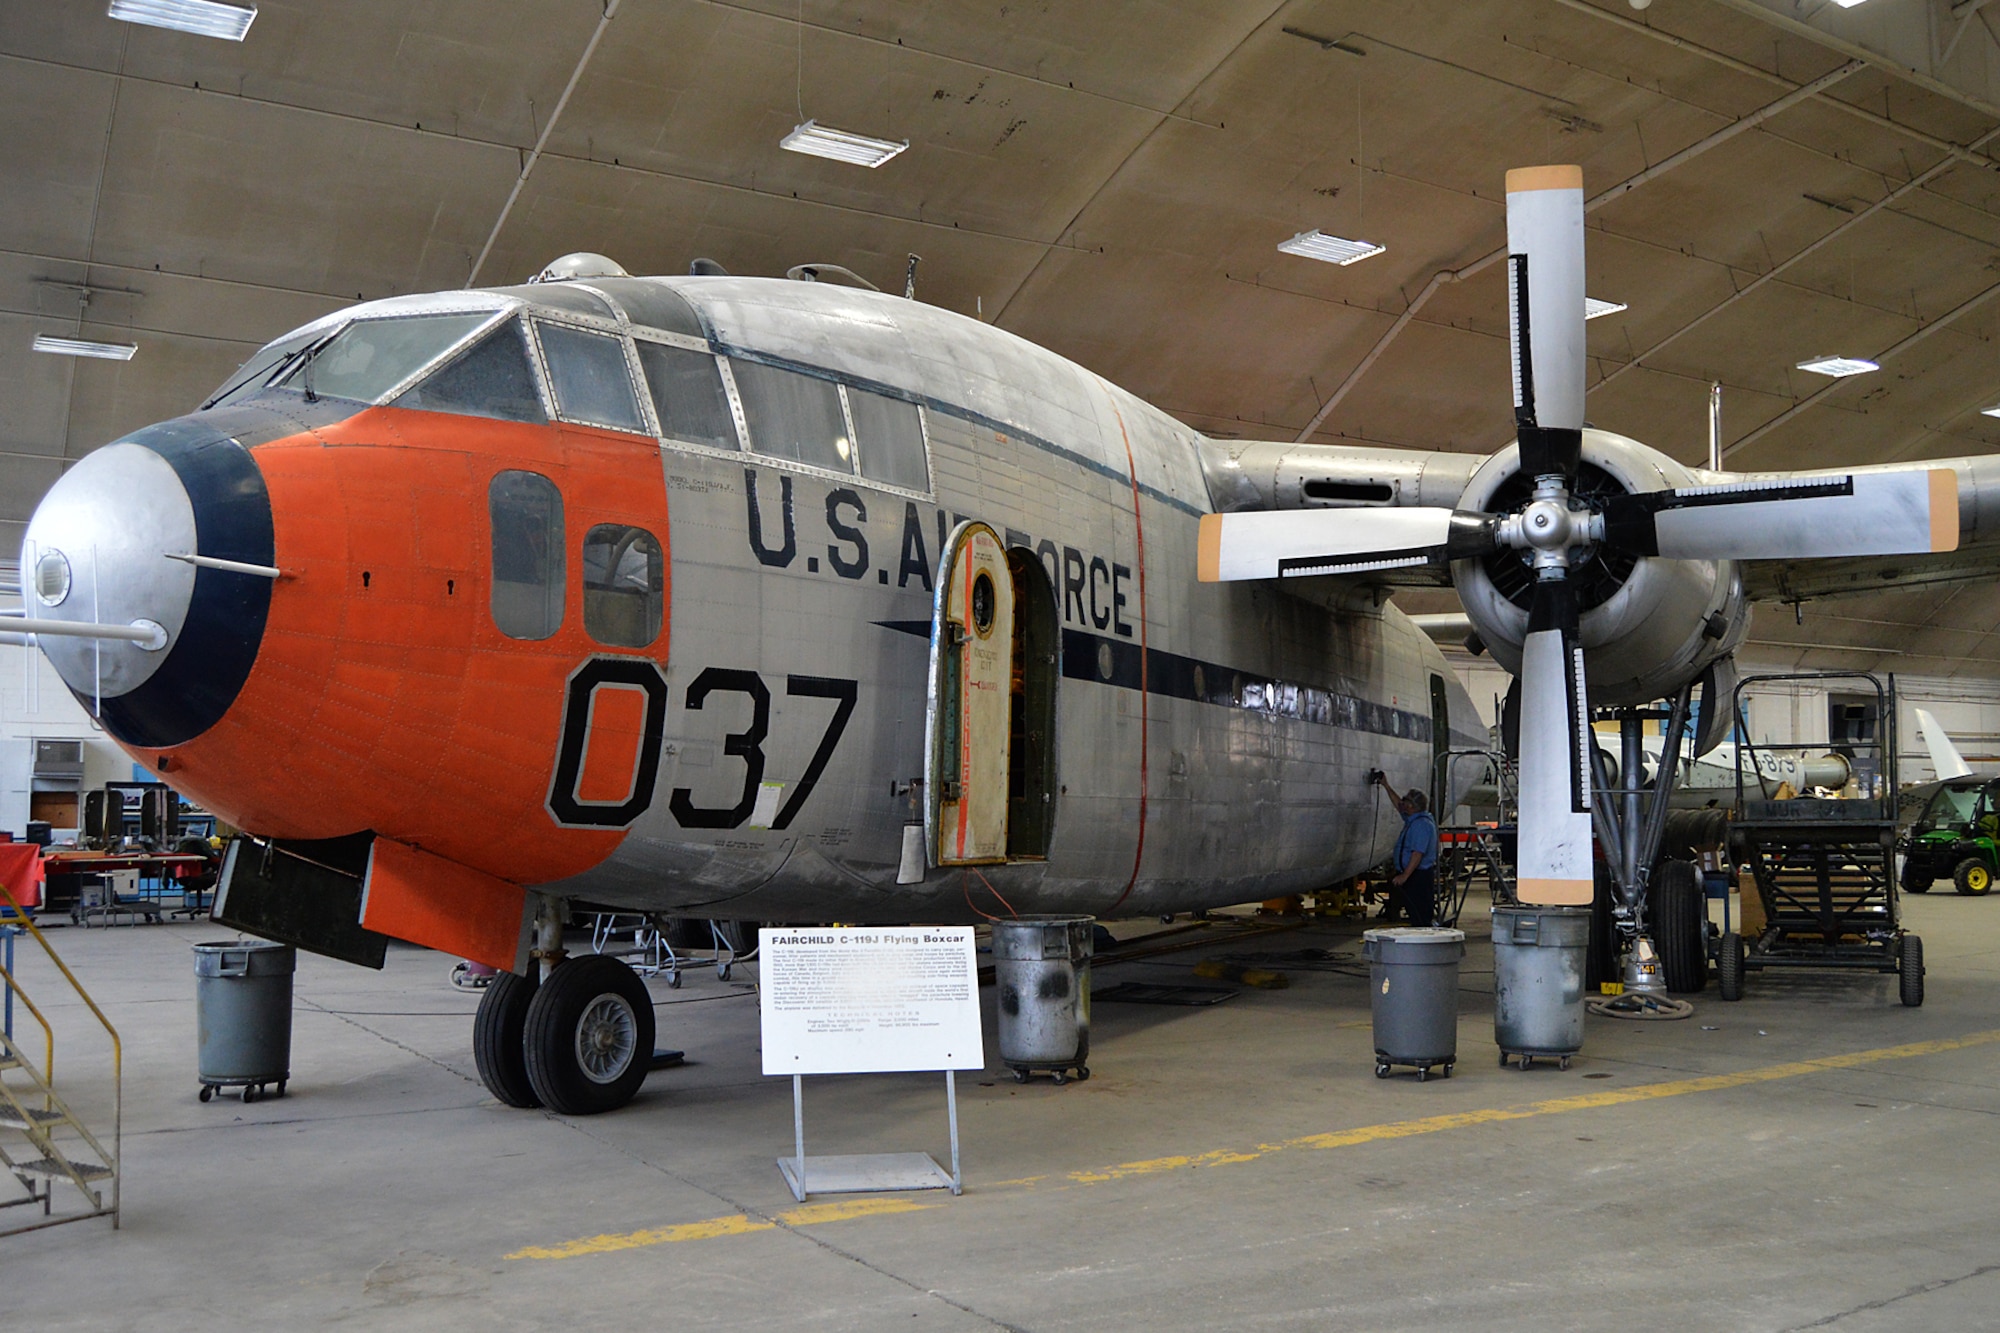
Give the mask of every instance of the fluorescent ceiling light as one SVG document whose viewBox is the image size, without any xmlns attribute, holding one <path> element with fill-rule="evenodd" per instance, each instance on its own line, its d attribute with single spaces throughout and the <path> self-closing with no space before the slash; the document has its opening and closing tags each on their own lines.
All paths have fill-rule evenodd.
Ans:
<svg viewBox="0 0 2000 1333">
<path fill-rule="evenodd" d="M 1840 8 L 1852 8 L 1864 2 L 1864 0 L 1833 0 Z"/>
<path fill-rule="evenodd" d="M 136 344 L 118 344 L 41 334 L 33 338 L 32 350 L 49 353 L 126 361 L 133 357 L 137 349 Z"/>
<path fill-rule="evenodd" d="M 1300 233 L 1278 245 L 1277 249 L 1281 252 L 1346 266 L 1385 252 L 1386 246 L 1372 242 L 1329 236 L 1315 229 Z"/>
<path fill-rule="evenodd" d="M 1871 372 L 1879 369 L 1878 363 L 1865 359 L 1829 355 L 1809 359 L 1796 364 L 1798 369 L 1838 378 Z"/>
<path fill-rule="evenodd" d="M 1585 296 L 1585 317 L 1586 321 L 1623 311 L 1629 308 L 1626 303 L 1604 301 Z"/>
<path fill-rule="evenodd" d="M 798 125 L 780 141 L 783 149 L 872 168 L 879 167 L 908 148 L 909 141 L 891 141 L 855 134 L 821 125 L 810 119 Z"/>
<path fill-rule="evenodd" d="M 1981 414 L 1993 417 L 2000 418 L 2000 404 L 1992 407 L 1981 409 Z"/>
<path fill-rule="evenodd" d="M 243 41 L 257 13 L 256 8 L 220 3 L 216 0 L 110 0 L 108 15 L 114 19 L 232 41 Z"/>
</svg>

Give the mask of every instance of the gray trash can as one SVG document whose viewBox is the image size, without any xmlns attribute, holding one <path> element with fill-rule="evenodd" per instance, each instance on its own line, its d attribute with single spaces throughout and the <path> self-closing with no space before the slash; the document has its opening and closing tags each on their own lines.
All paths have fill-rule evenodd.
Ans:
<svg viewBox="0 0 2000 1333">
<path fill-rule="evenodd" d="M 1026 1082 L 1032 1071 L 1048 1071 L 1059 1085 L 1073 1069 L 1077 1081 L 1088 1079 L 1089 998 L 1094 919 L 1085 915 L 1030 915 L 992 923 L 992 943 L 998 994 L 998 1035 L 1001 1060 L 1012 1070 L 1017 1082 Z"/>
<path fill-rule="evenodd" d="M 194 944 L 200 1100 L 207 1103 L 218 1089 L 241 1086 L 245 1103 L 260 1099 L 271 1086 L 283 1097 L 289 1075 L 293 987 L 297 953 L 293 946 L 257 940 Z"/>
<path fill-rule="evenodd" d="M 1502 1066 L 1516 1056 L 1524 1070 L 1537 1058 L 1554 1058 L 1565 1069 L 1584 1041 L 1584 987 L 1591 918 L 1590 907 L 1515 906 L 1493 908 L 1496 995 L 1495 1032 Z"/>
<path fill-rule="evenodd" d="M 1463 930 L 1430 926 L 1371 929 L 1363 934 L 1363 952 L 1370 964 L 1370 990 L 1377 1078 L 1388 1078 L 1393 1065 L 1414 1065 L 1422 1082 L 1432 1068 L 1440 1066 L 1448 1078 L 1456 1060 L 1459 966 L 1465 952 Z"/>
</svg>

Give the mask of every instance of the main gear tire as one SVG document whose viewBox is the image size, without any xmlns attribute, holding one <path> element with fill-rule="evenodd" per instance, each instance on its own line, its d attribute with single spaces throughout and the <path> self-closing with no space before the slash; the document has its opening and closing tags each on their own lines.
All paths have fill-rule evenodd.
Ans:
<svg viewBox="0 0 2000 1333">
<path fill-rule="evenodd" d="M 484 988 L 474 1021 L 473 1048 L 476 1069 L 483 1084 L 501 1104 L 526 1110 L 543 1104 L 529 1079 L 525 1054 L 525 1029 L 528 1012 L 538 988 L 536 980 L 509 972 L 501 972 Z"/>
<path fill-rule="evenodd" d="M 1663 864 L 1653 886 L 1652 924 L 1668 992 L 1678 994 L 1699 994 L 1707 986 L 1708 970 L 1706 951 L 1708 926 L 1700 872 L 1691 862 L 1671 859 Z"/>
<path fill-rule="evenodd" d="M 656 1033 L 651 997 L 643 981 L 623 960 L 591 953 L 562 962 L 538 989 L 528 1009 L 524 1045 L 528 1077 L 536 1094 L 548 1109 L 567 1115 L 592 1115 L 617 1109 L 631 1100 L 649 1072 Z"/>
</svg>

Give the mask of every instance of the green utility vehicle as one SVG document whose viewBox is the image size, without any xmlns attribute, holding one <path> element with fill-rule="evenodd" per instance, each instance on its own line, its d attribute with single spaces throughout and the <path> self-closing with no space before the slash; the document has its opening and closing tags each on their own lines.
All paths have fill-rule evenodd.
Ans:
<svg viewBox="0 0 2000 1333">
<path fill-rule="evenodd" d="M 1905 892 L 1926 893 L 1938 879 L 1949 878 L 1960 895 L 1983 896 L 1990 892 L 2000 871 L 2000 794 L 2000 779 L 1965 778 L 1946 782 L 1935 792 L 1920 818 L 1910 828 L 1898 847 L 1904 857 L 1901 886 Z"/>
</svg>

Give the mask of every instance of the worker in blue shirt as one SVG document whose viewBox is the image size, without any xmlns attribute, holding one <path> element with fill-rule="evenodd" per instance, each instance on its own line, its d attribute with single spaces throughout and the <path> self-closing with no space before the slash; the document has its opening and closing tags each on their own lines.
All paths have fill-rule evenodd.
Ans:
<svg viewBox="0 0 2000 1333">
<path fill-rule="evenodd" d="M 1439 847 L 1438 827 L 1428 809 L 1428 796 L 1416 787 L 1399 795 L 1378 769 L 1373 778 L 1391 798 L 1405 822 L 1392 854 L 1391 896 L 1384 915 L 1395 914 L 1400 908 L 1413 926 L 1429 927 L 1435 923 L 1435 868 Z"/>
</svg>

